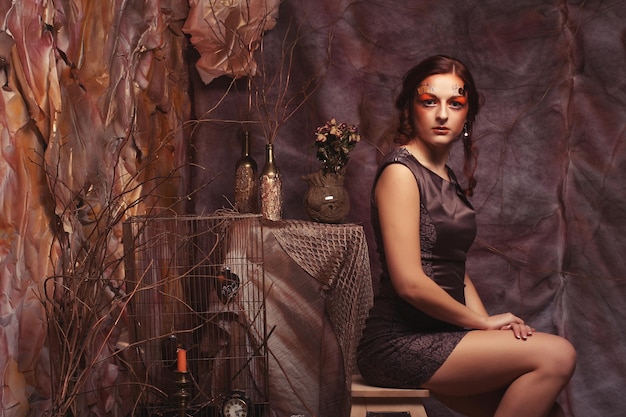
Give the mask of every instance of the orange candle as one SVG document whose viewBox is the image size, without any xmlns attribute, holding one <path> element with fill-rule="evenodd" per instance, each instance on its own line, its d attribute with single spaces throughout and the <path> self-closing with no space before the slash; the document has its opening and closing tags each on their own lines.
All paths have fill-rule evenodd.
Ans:
<svg viewBox="0 0 626 417">
<path fill-rule="evenodd" d="M 177 348 L 177 368 L 178 372 L 187 372 L 187 359 L 186 350 L 181 348 Z"/>
</svg>

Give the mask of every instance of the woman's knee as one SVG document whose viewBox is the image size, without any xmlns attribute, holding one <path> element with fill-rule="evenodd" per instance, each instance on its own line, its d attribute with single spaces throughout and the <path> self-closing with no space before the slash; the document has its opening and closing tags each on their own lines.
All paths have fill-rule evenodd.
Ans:
<svg viewBox="0 0 626 417">
<path fill-rule="evenodd" d="M 567 340 L 561 337 L 561 344 L 562 342 L 561 351 L 561 360 L 563 365 L 563 369 L 566 371 L 566 375 L 568 379 L 572 376 L 574 372 L 576 367 L 577 355 L 574 346 Z"/>
<path fill-rule="evenodd" d="M 576 352 L 574 347 L 567 339 L 557 336 L 552 336 L 546 342 L 546 349 L 542 349 L 539 354 L 542 359 L 544 369 L 546 369 L 556 377 L 559 377 L 569 381 L 576 367 Z"/>
</svg>

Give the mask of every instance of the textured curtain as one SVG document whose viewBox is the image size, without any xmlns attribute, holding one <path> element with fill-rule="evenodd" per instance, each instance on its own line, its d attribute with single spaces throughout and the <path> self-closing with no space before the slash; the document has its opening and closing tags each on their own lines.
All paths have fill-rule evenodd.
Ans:
<svg viewBox="0 0 626 417">
<path fill-rule="evenodd" d="M 626 5 L 620 0 L 567 1 L 429 0 L 292 0 L 276 1 L 89 0 L 2 0 L 0 38 L 0 173 L 0 289 L 0 400 L 4 416 L 42 415 L 59 398 L 50 364 L 62 366 L 92 391 L 80 400 L 81 415 L 122 415 L 132 401 L 124 387 L 124 366 L 117 354 L 125 335 L 114 332 L 125 319 L 115 306 L 123 293 L 121 221 L 129 215 L 166 211 L 204 213 L 232 205 L 234 166 L 241 153 L 240 129 L 250 130 L 253 156 L 262 167 L 266 142 L 272 141 L 283 180 L 284 218 L 307 219 L 301 203 L 308 184 L 301 177 L 320 168 L 313 149 L 315 128 L 331 118 L 358 126 L 363 139 L 351 154 L 346 181 L 352 206 L 346 221 L 362 223 L 368 235 L 374 283 L 379 271 L 369 224 L 370 187 L 379 157 L 389 148 L 397 118 L 393 105 L 405 71 L 426 56 L 440 52 L 460 58 L 471 68 L 484 101 L 474 132 L 479 151 L 478 188 L 472 202 L 477 211 L 478 239 L 470 255 L 469 271 L 491 312 L 513 311 L 540 330 L 565 335 L 578 349 L 578 368 L 562 399 L 568 417 L 621 417 L 625 408 L 626 340 L 625 268 L 626 196 L 621 175 L 626 172 L 626 45 Z M 51 350 L 47 315 L 77 305 L 94 317 L 87 344 L 75 333 L 73 346 L 94 364 L 91 372 L 76 373 Z M 100 296 L 76 304 L 77 285 L 95 279 L 102 284 Z M 202 4 L 233 13 L 205 15 L 195 22 L 206 23 L 204 36 L 188 17 Z M 217 37 L 231 46 L 214 56 L 209 44 Z M 450 165 L 461 175 L 461 148 L 454 150 Z M 431 415 L 447 414 L 435 403 Z M 211 25 L 209 17 L 223 16 L 223 22 Z M 242 11 L 250 2 L 261 6 Z"/>
<path fill-rule="evenodd" d="M 0 414 L 8 416 L 44 415 L 120 415 L 132 404 L 126 389 L 118 389 L 129 377 L 119 351 L 129 343 L 124 332 L 124 306 L 122 222 L 131 215 L 182 211 L 185 199 L 181 198 L 186 154 L 184 123 L 189 121 L 188 75 L 184 55 L 188 44 L 181 30 L 189 6 L 184 1 L 18 1 L 1 0 L 0 13 L 4 17 L 0 35 L 0 138 L 1 142 L 0 225 L 0 382 Z"/>
<path fill-rule="evenodd" d="M 285 218 L 307 218 L 301 202 L 307 187 L 301 177 L 318 169 L 313 147 L 315 128 L 331 118 L 358 125 L 364 140 L 352 151 L 346 182 L 352 200 L 348 221 L 362 223 L 368 231 L 374 282 L 379 269 L 369 226 L 370 186 L 379 157 L 389 147 L 397 116 L 393 106 L 404 72 L 424 57 L 441 53 L 461 58 L 471 69 L 484 100 L 474 133 L 479 151 L 478 188 L 471 201 L 477 211 L 478 239 L 469 256 L 469 271 L 491 312 L 513 311 L 542 331 L 564 335 L 578 348 L 578 368 L 561 401 L 570 417 L 621 416 L 625 411 L 626 337 L 626 261 L 626 195 L 622 177 L 626 172 L 626 46 L 626 4 L 620 1 L 407 1 L 289 1 L 282 2 L 277 26 L 264 37 L 265 60 L 259 65 L 268 77 L 279 69 L 291 74 L 288 94 L 267 93 L 268 101 L 292 106 L 306 95 L 303 106 L 281 125 L 275 142 L 276 161 L 283 175 Z M 211 180 L 195 201 L 196 212 L 229 205 L 233 200 L 233 169 L 240 152 L 237 123 L 204 123 L 193 137 L 195 155 L 203 170 L 194 170 L 195 188 Z M 253 99 L 261 83 L 257 74 L 255 83 L 231 83 L 229 79 L 217 79 L 207 86 L 196 80 L 194 103 L 197 118 L 212 111 L 211 120 L 243 121 L 251 132 L 253 155 L 262 167 L 266 137 Z M 454 149 L 450 165 L 462 177 L 462 148 Z M 227 106 L 215 112 L 213 107 L 228 89 Z"/>
</svg>

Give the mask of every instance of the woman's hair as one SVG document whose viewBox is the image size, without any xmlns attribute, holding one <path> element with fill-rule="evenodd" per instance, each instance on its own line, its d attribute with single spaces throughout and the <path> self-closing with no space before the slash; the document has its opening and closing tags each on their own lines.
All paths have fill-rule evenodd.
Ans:
<svg viewBox="0 0 626 417">
<path fill-rule="evenodd" d="M 477 90 L 472 76 L 466 65 L 457 59 L 442 55 L 436 55 L 425 59 L 407 72 L 404 78 L 402 90 L 396 100 L 396 107 L 399 111 L 399 126 L 393 141 L 402 145 L 407 144 L 413 136 L 414 124 L 414 102 L 418 87 L 427 77 L 437 74 L 454 74 L 463 80 L 468 102 L 468 108 L 466 128 L 467 136 L 463 134 L 462 138 L 464 150 L 464 173 L 468 179 L 468 187 L 463 191 L 468 195 L 472 195 L 476 185 L 475 173 L 477 161 L 477 150 L 472 140 L 473 125 L 480 106 L 479 94 Z"/>
</svg>

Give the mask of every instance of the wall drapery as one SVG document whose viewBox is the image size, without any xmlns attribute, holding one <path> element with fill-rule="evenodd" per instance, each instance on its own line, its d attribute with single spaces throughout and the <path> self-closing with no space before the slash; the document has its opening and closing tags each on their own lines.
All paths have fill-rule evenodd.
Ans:
<svg viewBox="0 0 626 417">
<path fill-rule="evenodd" d="M 626 6 L 618 1 L 462 1 L 283 1 L 277 26 L 265 36 L 264 50 L 273 50 L 294 37 L 286 28 L 299 28 L 301 34 L 291 67 L 293 93 L 312 78 L 322 80 L 302 109 L 281 126 L 275 143 L 276 159 L 283 175 L 285 218 L 307 218 L 301 202 L 307 187 L 301 177 L 317 169 L 313 146 L 315 128 L 331 118 L 359 125 L 363 140 L 351 154 L 346 183 L 351 196 L 351 211 L 346 221 L 362 222 L 369 232 L 369 193 L 378 158 L 389 145 L 397 117 L 392 105 L 405 72 L 420 59 L 440 52 L 460 58 L 472 69 L 485 103 L 474 129 L 479 150 L 478 187 L 472 202 L 477 210 L 478 239 L 469 257 L 469 271 L 492 312 L 514 311 L 541 330 L 565 335 L 577 348 L 579 359 L 576 373 L 563 401 L 569 416 L 620 416 L 626 407 L 623 397 L 626 346 L 624 290 L 625 264 L 626 195 L 621 184 L 626 166 L 626 82 L 623 69 L 626 59 L 623 34 L 626 29 Z M 237 125 L 204 124 L 192 138 L 197 155 L 210 155 L 204 171 L 193 171 L 196 187 L 210 177 L 214 181 L 194 203 L 197 211 L 208 211 L 232 201 L 232 167 L 238 154 Z M 196 82 L 194 108 L 198 115 L 211 108 L 229 84 L 218 79 L 208 86 Z M 228 104 L 214 118 L 246 119 L 246 93 L 235 99 L 229 94 Z M 264 134 L 251 124 L 252 147 L 256 161 L 263 161 Z M 461 178 L 462 152 L 460 146 L 452 156 L 451 165 Z M 370 244 L 375 280 L 377 271 L 374 249 Z M 267 72 L 279 60 L 265 61 Z"/>
<path fill-rule="evenodd" d="M 63 416 L 71 403 L 82 414 L 120 413 L 123 402 L 114 384 L 120 377 L 122 364 L 114 355 L 122 339 L 115 331 L 113 318 L 121 319 L 112 301 L 123 294 L 121 221 L 128 215 L 181 210 L 181 194 L 185 160 L 184 125 L 189 119 L 188 79 L 184 53 L 187 43 L 180 30 L 188 9 L 186 2 L 138 1 L 25 1 L 2 1 L 0 7 L 4 20 L 2 36 L 2 90 L 0 135 L 2 139 L 0 166 L 4 176 L 0 192 L 3 210 L 0 219 L 2 238 L 0 354 L 2 414 L 10 416 L 42 415 L 46 410 Z M 73 398 L 77 390 L 88 394 Z"/>
<path fill-rule="evenodd" d="M 368 231 L 369 189 L 380 151 L 386 149 L 396 120 L 393 104 L 404 71 L 426 55 L 444 53 L 461 58 L 471 67 L 486 101 L 475 130 L 480 151 L 477 192 L 473 200 L 479 223 L 479 238 L 468 266 L 491 311 L 513 310 L 542 330 L 566 335 L 579 350 L 578 369 L 564 399 L 569 416 L 620 416 L 626 405 L 623 400 L 626 344 L 624 295 L 626 200 L 620 181 L 625 169 L 626 81 L 624 77 L 626 8 L 619 0 L 467 1 L 314 1 L 284 0 L 274 28 L 266 33 L 257 81 L 289 65 L 289 91 L 301 99 L 302 86 L 314 84 L 302 106 L 277 130 L 276 158 L 284 177 L 285 218 L 305 218 L 301 202 L 307 184 L 300 177 L 318 168 L 312 147 L 315 127 L 332 117 L 358 125 L 364 139 L 351 155 L 347 183 L 352 198 L 349 221 L 362 222 Z M 102 1 L 10 1 L 0 1 L 0 11 L 5 18 L 0 45 L 2 69 L 1 151 L 2 251 L 0 323 L 0 367 L 3 371 L 2 407 L 7 415 L 41 414 L 50 403 L 48 352 L 44 346 L 44 310 L 38 298 L 46 277 L 62 274 L 62 266 L 84 258 L 85 248 L 100 247 L 104 264 L 122 255 L 117 213 L 138 214 L 156 206 L 184 210 L 178 197 L 191 195 L 190 211 L 205 213 L 230 204 L 233 167 L 241 149 L 236 136 L 241 121 L 251 130 L 255 159 L 262 162 L 265 139 L 246 83 L 219 76 L 207 83 L 191 68 L 191 90 L 188 86 L 186 58 L 199 59 L 189 47 L 182 29 L 190 10 L 186 0 Z M 92 414 L 113 414 L 122 408 L 115 390 L 104 390 L 86 400 Z M 111 265 L 104 276 L 114 282 L 121 278 L 120 269 Z M 118 378 L 116 366 L 103 368 L 104 382 Z M 460 173 L 460 150 L 453 155 L 451 165 Z M 296 41 L 292 56 L 286 61 L 284 47 Z M 265 91 L 269 101 L 281 92 Z M 194 128 L 191 138 L 184 133 L 187 126 Z M 93 219 L 108 219 L 104 228 Z M 140 205 L 126 208 L 139 197 Z"/>
</svg>

